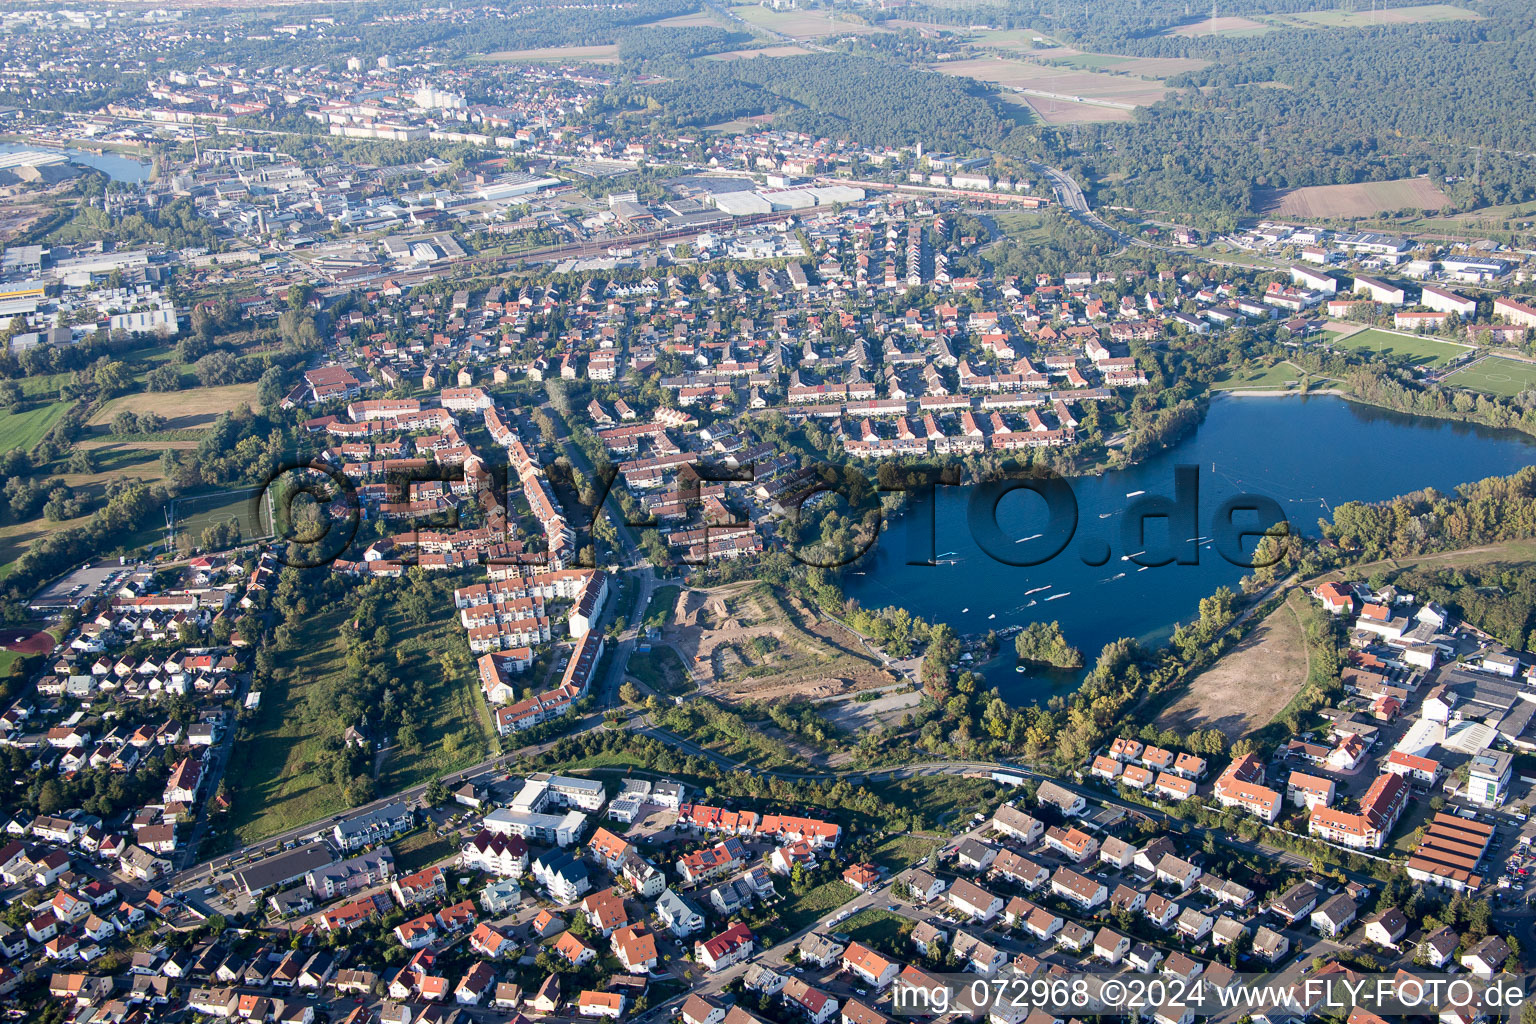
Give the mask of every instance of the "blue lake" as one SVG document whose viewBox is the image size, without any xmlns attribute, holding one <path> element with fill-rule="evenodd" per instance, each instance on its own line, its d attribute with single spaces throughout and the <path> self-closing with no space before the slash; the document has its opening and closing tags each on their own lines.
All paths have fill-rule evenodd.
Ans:
<svg viewBox="0 0 1536 1024">
<path fill-rule="evenodd" d="M 1103 645 L 1125 635 L 1151 644 L 1165 640 L 1176 623 L 1194 618 L 1199 600 L 1224 583 L 1234 588 L 1247 570 L 1223 559 L 1210 541 L 1213 517 L 1223 501 L 1242 492 L 1273 498 L 1294 530 L 1314 536 L 1331 507 L 1346 501 L 1379 501 L 1429 486 L 1448 492 L 1461 484 L 1513 472 L 1536 461 L 1536 439 L 1519 433 L 1393 413 L 1328 396 L 1300 398 L 1217 398 L 1199 428 L 1173 447 L 1129 469 L 1070 481 L 1079 508 L 1075 536 L 1059 555 L 1033 568 L 997 562 L 973 539 L 966 523 L 971 488 L 938 487 L 934 521 L 936 565 L 909 565 L 909 533 L 920 518 L 900 516 L 883 533 L 873 553 L 840 574 L 844 591 L 867 607 L 900 605 L 926 620 L 947 622 L 963 635 L 1030 622 L 1055 620 L 1091 666 Z M 1127 509 L 1151 496 L 1173 497 L 1176 466 L 1198 468 L 1197 544 L 1179 549 L 1198 551 L 1198 565 L 1172 564 L 1144 568 L 1128 558 L 1139 552 L 1121 536 Z M 1004 642 L 1000 656 L 980 668 L 1010 702 L 1029 703 L 1072 690 L 1079 677 L 1070 673 L 1017 673 L 1011 642 Z M 997 522 L 1009 544 L 1024 539 L 1021 550 L 1041 544 L 1027 539 L 1050 530 L 1046 502 L 1028 491 L 1014 491 L 997 503 Z M 1170 540 L 1167 519 L 1149 519 L 1143 548 L 1156 552 Z M 1083 555 L 1108 544 L 1109 561 L 1099 566 L 1084 564 Z"/>
<path fill-rule="evenodd" d="M 78 149 L 49 146 L 11 143 L 0 143 L 0 152 L 13 153 L 34 150 L 64 153 L 71 162 L 101 171 L 114 181 L 137 183 L 147 180 L 152 168 L 151 163 L 110 151 L 106 151 L 100 154 Z"/>
</svg>

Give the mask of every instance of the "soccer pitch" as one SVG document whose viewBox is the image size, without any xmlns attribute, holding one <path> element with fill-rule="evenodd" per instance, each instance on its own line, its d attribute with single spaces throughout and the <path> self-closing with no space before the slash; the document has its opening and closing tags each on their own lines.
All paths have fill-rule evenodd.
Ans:
<svg viewBox="0 0 1536 1024">
<path fill-rule="evenodd" d="M 1528 388 L 1536 388 L 1536 363 L 1532 363 L 1498 356 L 1489 356 L 1478 360 L 1450 374 L 1444 381 L 1445 385 L 1503 397 L 1513 396 Z"/>
<path fill-rule="evenodd" d="M 1369 328 L 1332 341 L 1334 347 L 1370 352 L 1389 358 L 1406 358 L 1415 365 L 1432 366 L 1445 366 L 1458 357 L 1470 351 L 1468 347 L 1417 335 L 1399 333 L 1376 328 Z"/>
</svg>

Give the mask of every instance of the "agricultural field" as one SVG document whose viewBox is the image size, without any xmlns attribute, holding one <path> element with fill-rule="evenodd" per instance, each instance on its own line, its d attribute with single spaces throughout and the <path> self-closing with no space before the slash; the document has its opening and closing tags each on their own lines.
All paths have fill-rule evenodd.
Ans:
<svg viewBox="0 0 1536 1024">
<path fill-rule="evenodd" d="M 254 407 L 258 385 L 253 382 L 215 387 L 201 387 L 172 392 L 145 392 L 121 396 L 106 403 L 89 419 L 87 426 L 107 427 L 118 413 L 126 410 L 139 414 L 151 412 L 166 418 L 166 430 L 200 429 L 210 426 L 221 413 L 232 411 L 241 406 Z"/>
<path fill-rule="evenodd" d="M 1183 694 L 1159 716 L 1155 723 L 1159 729 L 1172 729 L 1182 732 L 1215 728 L 1232 740 L 1253 734 L 1280 713 L 1307 681 L 1308 659 L 1301 623 L 1293 603 L 1305 600 L 1300 591 L 1293 591 L 1285 602 L 1254 627 L 1246 637 L 1211 666 L 1189 682 Z"/>
<path fill-rule="evenodd" d="M 17 447 L 29 449 L 40 441 L 69 408 L 69 402 L 56 401 L 51 403 L 17 411 L 0 412 L 0 452 Z"/>
<path fill-rule="evenodd" d="M 1046 51 L 1030 55 L 1033 60 L 1052 66 L 1062 65 L 1083 70 L 1113 72 L 1160 79 L 1187 72 L 1201 69 L 1209 65 L 1208 61 L 1191 58 L 1151 58 L 1080 52 L 1071 52 L 1065 56 L 1059 55 L 1064 51 Z"/>
<path fill-rule="evenodd" d="M 1163 83 L 1125 75 L 1115 75 L 1051 67 L 1029 61 L 1005 59 L 999 57 L 946 62 L 930 65 L 932 70 L 959 77 L 967 77 L 1012 89 L 1028 89 L 1055 94 L 1069 99 L 1092 100 L 1134 106 L 1146 105 L 1160 101 L 1169 91 Z"/>
<path fill-rule="evenodd" d="M 1497 356 L 1488 356 L 1475 361 L 1447 376 L 1442 382 L 1449 386 L 1501 397 L 1511 397 L 1531 388 L 1536 388 L 1536 363 Z"/>
<path fill-rule="evenodd" d="M 597 44 L 584 46 L 548 47 L 506 51 L 498 51 L 487 54 L 483 59 L 498 62 L 567 62 L 618 63 L 618 44 Z"/>
<path fill-rule="evenodd" d="M 1271 191 L 1264 211 L 1280 216 L 1307 219 L 1313 218 L 1336 219 L 1371 216 L 1380 213 L 1403 209 L 1422 210 L 1440 210 L 1452 202 L 1429 178 L 1412 178 L 1389 181 L 1307 187 Z"/>
<path fill-rule="evenodd" d="M 1133 118 L 1133 110 L 1122 107 L 1113 107 L 1095 103 L 1085 103 L 1054 97 L 1025 96 L 1017 94 L 1004 94 L 998 98 L 1005 102 L 1023 107 L 1041 121 L 1048 124 L 1098 123 L 1126 122 Z"/>
<path fill-rule="evenodd" d="M 1471 350 L 1468 346 L 1421 336 L 1374 328 L 1367 329 L 1337 338 L 1332 343 L 1333 347 L 1370 352 L 1380 356 L 1396 359 L 1405 358 L 1417 366 L 1444 366 Z"/>
</svg>

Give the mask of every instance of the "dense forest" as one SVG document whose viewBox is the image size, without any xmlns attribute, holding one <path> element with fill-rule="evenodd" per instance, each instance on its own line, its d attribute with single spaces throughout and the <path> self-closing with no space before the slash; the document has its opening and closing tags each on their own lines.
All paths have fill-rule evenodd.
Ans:
<svg viewBox="0 0 1536 1024">
<path fill-rule="evenodd" d="M 784 129 L 850 140 L 869 146 L 904 146 L 922 142 L 931 147 L 967 149 L 1000 144 L 1012 126 L 992 108 L 982 85 L 870 57 L 827 53 L 774 59 L 695 64 L 689 78 L 653 86 L 644 94 L 659 107 L 660 120 L 676 125 L 706 125 L 744 116 L 785 111 L 775 125 Z"/>
</svg>

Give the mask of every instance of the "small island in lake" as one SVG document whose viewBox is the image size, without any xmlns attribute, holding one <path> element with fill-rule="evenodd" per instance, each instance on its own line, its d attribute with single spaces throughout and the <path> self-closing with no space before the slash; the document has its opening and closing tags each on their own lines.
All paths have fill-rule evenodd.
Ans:
<svg viewBox="0 0 1536 1024">
<path fill-rule="evenodd" d="M 1077 669 L 1083 666 L 1083 657 L 1081 651 L 1067 642 L 1058 621 L 1029 623 L 1015 638 L 1016 655 L 1023 661 L 1048 665 L 1062 669 Z"/>
</svg>

